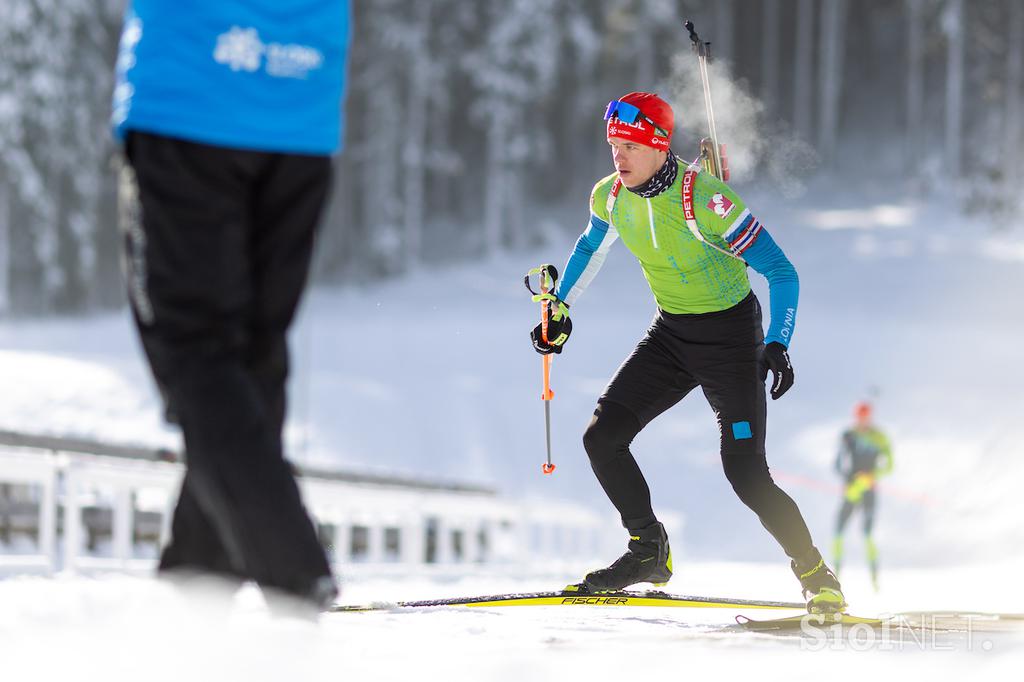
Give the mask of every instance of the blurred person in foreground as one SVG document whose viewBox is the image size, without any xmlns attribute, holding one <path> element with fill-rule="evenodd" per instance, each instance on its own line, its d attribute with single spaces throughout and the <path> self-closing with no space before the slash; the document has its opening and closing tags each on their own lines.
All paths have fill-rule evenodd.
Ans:
<svg viewBox="0 0 1024 682">
<path fill-rule="evenodd" d="M 194 576 L 218 576 L 233 584 L 253 579 L 274 603 L 309 614 L 329 606 L 338 594 L 335 581 L 283 450 L 282 432 L 286 411 L 285 385 L 289 364 L 286 335 L 307 279 L 316 227 L 331 183 L 332 157 L 340 148 L 344 73 L 349 37 L 348 0 L 179 0 L 133 0 L 126 12 L 118 58 L 112 122 L 126 159 L 119 188 L 129 300 L 148 361 L 170 414 L 183 430 L 187 468 L 172 523 L 172 539 L 160 557 L 159 574 L 179 581 Z"/>
<path fill-rule="evenodd" d="M 637 433 L 699 386 L 718 417 L 723 468 L 735 492 L 782 546 L 803 589 L 810 612 L 836 612 L 846 607 L 839 581 L 824 562 L 794 501 L 773 482 L 765 456 L 766 402 L 764 379 L 772 372 L 771 398 L 778 399 L 792 386 L 794 375 L 788 352 L 795 324 L 799 284 L 795 268 L 733 189 L 695 163 L 688 166 L 669 149 L 676 118 L 670 105 L 655 94 L 634 92 L 609 103 L 605 114 L 607 139 L 616 171 L 596 183 L 591 194 L 589 225 L 574 247 L 554 294 L 546 294 L 552 309 L 545 342 L 539 324 L 530 335 L 539 353 L 560 353 L 573 328 L 567 312 L 597 273 L 614 241 L 619 238 L 638 260 L 658 305 L 652 326 L 606 387 L 582 440 L 594 471 L 629 533 L 628 551 L 608 567 L 589 573 L 575 589 L 590 592 L 614 591 L 642 582 L 664 585 L 673 573 L 668 535 L 652 509 L 649 487 L 629 447 Z M 767 277 L 770 290 L 771 323 L 765 338 L 760 305 L 750 288 L 747 266 Z"/>
<path fill-rule="evenodd" d="M 843 497 L 837 518 L 835 536 L 833 542 L 833 563 L 838 574 L 843 558 L 843 534 L 846 526 L 856 508 L 862 509 L 865 546 L 873 587 L 878 590 L 878 549 L 872 536 L 875 517 L 877 498 L 876 488 L 878 478 L 890 474 L 893 468 L 893 457 L 889 439 L 873 422 L 873 408 L 868 402 L 859 402 L 854 409 L 854 424 L 842 434 L 835 464 L 835 470 L 844 480 Z"/>
</svg>

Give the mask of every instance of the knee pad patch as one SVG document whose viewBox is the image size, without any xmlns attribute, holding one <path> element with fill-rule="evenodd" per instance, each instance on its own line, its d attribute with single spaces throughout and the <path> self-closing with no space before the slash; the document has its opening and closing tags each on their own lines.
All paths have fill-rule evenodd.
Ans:
<svg viewBox="0 0 1024 682">
<path fill-rule="evenodd" d="M 751 426 L 749 421 L 732 422 L 732 432 L 735 440 L 741 440 L 752 439 L 753 435 Z"/>
</svg>

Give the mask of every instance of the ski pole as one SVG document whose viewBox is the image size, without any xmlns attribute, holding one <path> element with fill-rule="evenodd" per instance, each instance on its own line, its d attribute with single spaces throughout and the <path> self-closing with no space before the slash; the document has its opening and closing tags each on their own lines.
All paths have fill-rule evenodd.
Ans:
<svg viewBox="0 0 1024 682">
<path fill-rule="evenodd" d="M 705 162 L 705 168 L 720 179 L 727 182 L 729 174 L 724 164 L 723 148 L 719 145 L 712 103 L 707 66 L 711 59 L 711 43 L 702 41 L 697 34 L 692 21 L 687 20 L 684 25 L 688 32 L 693 45 L 694 52 L 697 54 L 710 135 L 710 145 L 705 145 L 702 139 L 701 154 Z M 710 150 L 705 147 L 710 146 Z"/>
<path fill-rule="evenodd" d="M 546 264 L 529 271 L 524 279 L 526 287 L 533 295 L 533 300 L 541 303 L 541 339 L 548 344 L 548 323 L 550 311 L 550 299 L 544 295 L 554 291 L 555 285 L 558 275 L 556 268 L 552 265 Z M 544 354 L 542 358 L 542 391 L 541 398 L 544 403 L 545 416 L 546 449 L 547 457 L 546 461 L 542 466 L 543 473 L 547 475 L 552 474 L 556 467 L 552 461 L 551 446 L 551 427 L 550 404 L 554 394 L 550 386 L 550 371 L 552 359 L 552 354 Z M 540 294 L 534 291 L 530 283 L 531 275 L 538 275 Z"/>
</svg>

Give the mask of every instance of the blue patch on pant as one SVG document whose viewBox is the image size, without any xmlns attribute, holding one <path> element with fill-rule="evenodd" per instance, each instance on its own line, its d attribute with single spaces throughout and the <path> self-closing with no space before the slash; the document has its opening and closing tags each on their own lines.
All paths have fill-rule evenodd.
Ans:
<svg viewBox="0 0 1024 682">
<path fill-rule="evenodd" d="M 750 424 L 748 421 L 741 421 L 732 423 L 733 436 L 737 440 L 748 439 L 752 439 L 752 432 Z"/>
</svg>

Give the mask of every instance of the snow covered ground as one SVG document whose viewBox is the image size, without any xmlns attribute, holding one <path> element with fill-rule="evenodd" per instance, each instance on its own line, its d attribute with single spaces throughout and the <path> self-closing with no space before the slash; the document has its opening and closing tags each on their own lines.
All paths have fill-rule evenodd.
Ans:
<svg viewBox="0 0 1024 682">
<path fill-rule="evenodd" d="M 938 634 L 854 631 L 841 636 L 825 631 L 799 635 L 755 634 L 737 630 L 733 619 L 742 609 L 539 607 L 468 609 L 457 607 L 324 615 L 319 625 L 269 618 L 256 591 L 243 591 L 230 609 L 217 600 L 196 601 L 152 580 L 112 576 L 104 578 L 18 578 L 0 582 L 0 667 L 6 679 L 126 681 L 235 680 L 250 682 L 293 680 L 389 680 L 588 681 L 665 678 L 788 680 L 823 676 L 830 680 L 897 679 L 993 679 L 1018 670 L 1024 651 L 1024 631 L 993 632 L 982 629 Z M 860 614 L 916 610 L 1024 608 L 1019 592 L 1009 604 L 1003 582 L 961 569 L 892 571 L 874 606 L 862 599 Z M 412 575 L 401 581 L 356 577 L 346 583 L 343 602 L 356 603 L 536 590 L 558 586 L 577 574 L 550 572 L 514 577 L 498 572 L 440 579 Z M 671 583 L 672 591 L 720 596 L 792 599 L 793 579 L 775 564 L 692 564 Z M 948 586 L 970 581 L 973 596 L 967 604 L 945 594 Z M 784 616 L 792 612 L 746 612 L 752 617 Z M 1017 575 L 1024 564 L 1000 566 L 1006 575 Z M 851 586 L 865 582 L 864 575 L 852 574 Z"/>
</svg>

